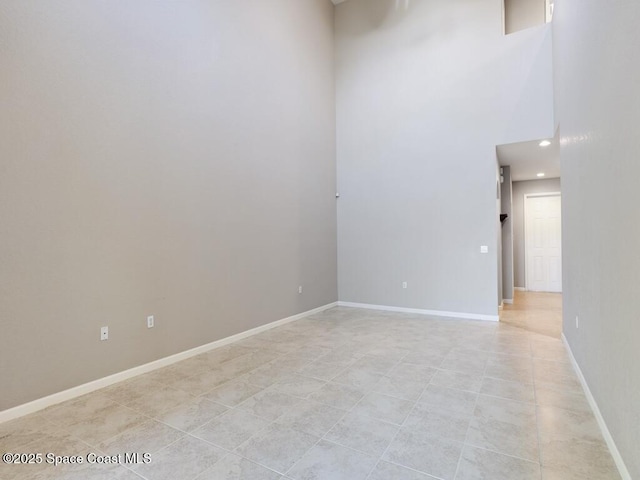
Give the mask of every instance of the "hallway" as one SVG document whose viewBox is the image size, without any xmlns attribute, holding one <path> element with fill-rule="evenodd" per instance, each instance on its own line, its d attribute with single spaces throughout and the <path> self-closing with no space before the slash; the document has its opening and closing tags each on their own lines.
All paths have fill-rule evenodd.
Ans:
<svg viewBox="0 0 640 480">
<path fill-rule="evenodd" d="M 500 322 L 524 329 L 528 331 L 555 338 L 561 338 L 562 328 L 562 294 L 553 293 L 514 291 L 514 302 L 512 305 L 506 304 L 500 312 Z"/>
</svg>

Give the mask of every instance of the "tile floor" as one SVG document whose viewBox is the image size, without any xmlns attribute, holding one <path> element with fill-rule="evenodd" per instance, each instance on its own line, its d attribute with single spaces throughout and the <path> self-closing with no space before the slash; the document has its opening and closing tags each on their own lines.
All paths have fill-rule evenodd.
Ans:
<svg viewBox="0 0 640 480">
<path fill-rule="evenodd" d="M 514 291 L 514 304 L 504 304 L 504 308 L 500 312 L 500 318 L 501 322 L 531 331 L 556 338 L 560 338 L 562 331 L 562 294 L 556 293 Z"/>
<path fill-rule="evenodd" d="M 620 479 L 560 340 L 508 324 L 447 319 L 345 308 L 335 308 L 22 418 L 0 425 L 0 452 L 50 452 L 60 455 L 150 453 L 151 463 L 59 465 L 0 465 L 0 479 L 21 479 L 190 480 L 430 480 L 541 480 Z"/>
</svg>

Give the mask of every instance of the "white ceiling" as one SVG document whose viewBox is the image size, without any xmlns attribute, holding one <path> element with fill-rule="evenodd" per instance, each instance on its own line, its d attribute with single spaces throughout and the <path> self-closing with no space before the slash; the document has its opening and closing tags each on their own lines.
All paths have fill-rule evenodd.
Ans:
<svg viewBox="0 0 640 480">
<path fill-rule="evenodd" d="M 332 0 L 332 1 L 334 5 L 339 5 L 337 4 L 343 3 L 348 0 Z"/>
<path fill-rule="evenodd" d="M 512 181 L 518 181 L 538 179 L 537 174 L 542 172 L 546 175 L 542 178 L 555 178 L 560 177 L 560 162 L 558 134 L 556 137 L 549 140 L 553 143 L 545 148 L 539 145 L 543 139 L 497 146 L 498 161 L 501 166 L 511 166 Z"/>
</svg>

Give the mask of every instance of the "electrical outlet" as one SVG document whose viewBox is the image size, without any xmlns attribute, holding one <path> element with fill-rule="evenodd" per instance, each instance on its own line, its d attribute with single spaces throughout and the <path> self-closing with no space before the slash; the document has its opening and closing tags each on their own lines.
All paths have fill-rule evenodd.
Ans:
<svg viewBox="0 0 640 480">
<path fill-rule="evenodd" d="M 298 288 L 298 293 L 301 294 L 303 293 L 303 288 L 304 287 L 300 286 Z"/>
<path fill-rule="evenodd" d="M 406 282 L 402 282 L 402 287 L 403 289 L 407 289 L 408 287 L 408 283 L 405 281 Z"/>
<path fill-rule="evenodd" d="M 153 328 L 154 326 L 154 317 L 152 314 L 151 316 L 147 316 L 147 327 L 149 328 Z"/>
<path fill-rule="evenodd" d="M 481 246 L 480 249 L 480 253 L 485 254 L 487 254 L 489 250 L 488 246 Z"/>
<path fill-rule="evenodd" d="M 579 318 L 580 317 L 576 316 L 575 321 L 576 325 L 576 329 L 580 328 L 579 327 Z"/>
<path fill-rule="evenodd" d="M 105 327 L 101 327 L 100 334 L 100 339 L 101 341 L 105 341 L 108 340 L 109 336 L 108 326 L 103 326 Z"/>
</svg>

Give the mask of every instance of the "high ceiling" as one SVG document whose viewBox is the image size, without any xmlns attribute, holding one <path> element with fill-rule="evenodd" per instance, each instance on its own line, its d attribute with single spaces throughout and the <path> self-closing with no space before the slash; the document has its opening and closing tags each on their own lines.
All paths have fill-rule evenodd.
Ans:
<svg viewBox="0 0 640 480">
<path fill-rule="evenodd" d="M 512 181 L 518 181 L 538 179 L 537 173 L 544 173 L 544 178 L 555 178 L 560 177 L 560 168 L 559 145 L 558 135 L 551 140 L 551 145 L 544 147 L 540 147 L 540 143 L 543 139 L 497 146 L 498 161 L 501 166 L 511 166 Z"/>
</svg>

